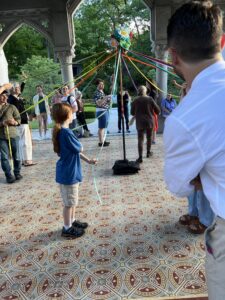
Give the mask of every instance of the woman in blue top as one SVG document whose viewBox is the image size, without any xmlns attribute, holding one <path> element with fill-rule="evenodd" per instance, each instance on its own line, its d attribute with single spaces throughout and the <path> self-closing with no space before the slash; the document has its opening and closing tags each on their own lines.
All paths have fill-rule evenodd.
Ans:
<svg viewBox="0 0 225 300">
<path fill-rule="evenodd" d="M 56 181 L 60 186 L 60 191 L 64 206 L 63 212 L 64 224 L 62 231 L 62 236 L 76 238 L 82 236 L 84 233 L 84 229 L 87 228 L 88 224 L 75 220 L 75 209 L 78 204 L 78 192 L 79 184 L 82 180 L 82 174 L 80 158 L 90 164 L 96 164 L 96 160 L 88 158 L 82 153 L 83 149 L 81 144 L 75 136 L 69 126 L 73 119 L 73 114 L 71 106 L 66 103 L 58 103 L 53 106 L 52 113 L 53 120 L 55 121 L 55 125 L 53 129 L 53 138 L 52 136 L 54 150 L 60 157 L 56 164 Z"/>
</svg>

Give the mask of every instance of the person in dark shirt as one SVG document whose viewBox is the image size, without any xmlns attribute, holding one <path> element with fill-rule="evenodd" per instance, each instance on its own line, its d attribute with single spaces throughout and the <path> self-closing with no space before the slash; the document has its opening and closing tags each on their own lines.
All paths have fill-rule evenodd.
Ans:
<svg viewBox="0 0 225 300">
<path fill-rule="evenodd" d="M 128 91 L 123 91 L 123 99 L 124 115 L 126 123 L 126 129 L 128 133 L 130 132 L 129 127 L 129 105 L 130 97 Z M 117 96 L 117 100 L 118 114 L 118 133 L 121 133 L 122 114 L 121 96 L 120 91 Z"/>
<path fill-rule="evenodd" d="M 134 99 L 134 100 L 131 105 L 131 115 L 135 116 L 136 122 L 136 126 L 138 133 L 138 149 L 139 157 L 136 162 L 142 163 L 143 161 L 142 156 L 143 152 L 144 132 L 146 132 L 147 142 L 147 157 L 150 157 L 152 155 L 151 148 L 151 144 L 152 130 L 154 125 L 153 116 L 154 113 L 158 114 L 160 113 L 160 109 L 153 99 L 153 98 L 147 96 L 147 88 L 144 86 L 140 86 L 138 89 L 138 97 Z"/>
<path fill-rule="evenodd" d="M 56 103 L 52 109 L 52 116 L 55 123 L 53 130 L 53 148 L 60 158 L 59 159 L 56 164 L 56 181 L 60 186 L 60 191 L 64 206 L 63 212 L 64 224 L 62 231 L 62 236 L 67 237 L 76 238 L 81 236 L 85 233 L 84 230 L 89 225 L 75 219 L 75 210 L 78 203 L 78 194 L 79 184 L 82 180 L 82 174 L 80 158 L 90 164 L 96 164 L 97 160 L 88 158 L 82 153 L 83 147 L 69 126 L 73 119 L 72 107 L 66 103 Z"/>
<path fill-rule="evenodd" d="M 21 96 L 21 92 L 23 91 L 25 83 L 21 83 L 21 87 L 17 84 L 11 89 L 10 94 L 8 98 L 8 103 L 9 103 L 15 106 L 18 110 L 20 114 L 21 118 L 21 122 L 20 126 L 17 127 L 20 139 L 19 142 L 20 157 L 24 166 L 32 166 L 37 164 L 32 162 L 32 141 L 31 132 L 29 126 L 29 119 L 27 111 L 26 113 L 25 101 Z"/>
</svg>

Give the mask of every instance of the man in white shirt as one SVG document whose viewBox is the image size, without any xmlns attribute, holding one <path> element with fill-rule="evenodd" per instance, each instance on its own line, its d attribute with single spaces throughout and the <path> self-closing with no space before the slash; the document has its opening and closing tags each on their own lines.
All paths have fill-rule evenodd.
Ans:
<svg viewBox="0 0 225 300">
<path fill-rule="evenodd" d="M 63 96 L 61 100 L 61 102 L 68 103 L 70 105 L 71 105 L 73 112 L 73 122 L 69 125 L 70 129 L 72 129 L 74 133 L 75 136 L 76 134 L 75 128 L 77 127 L 77 120 L 76 113 L 78 110 L 78 106 L 74 96 L 69 93 L 69 88 L 66 84 L 62 89 Z"/>
<path fill-rule="evenodd" d="M 194 190 L 202 188 L 216 217 L 212 225 L 206 230 L 206 269 L 209 300 L 225 300 L 225 174 L 225 104 L 225 65 L 221 53 L 221 49 L 224 45 L 223 26 L 223 17 L 220 8 L 209 1 L 191 1 L 180 7 L 169 20 L 167 31 L 168 46 L 175 72 L 186 81 L 190 90 L 179 105 L 166 120 L 164 134 L 165 156 L 165 163 L 164 174 L 166 183 L 170 191 L 179 197 L 189 196 Z"/>
</svg>

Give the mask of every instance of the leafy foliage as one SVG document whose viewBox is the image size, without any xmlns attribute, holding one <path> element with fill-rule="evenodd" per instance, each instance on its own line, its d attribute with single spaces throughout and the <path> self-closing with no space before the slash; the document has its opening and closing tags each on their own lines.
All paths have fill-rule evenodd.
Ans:
<svg viewBox="0 0 225 300">
<path fill-rule="evenodd" d="M 24 25 L 16 32 L 13 35 L 9 40 L 4 47 L 4 49 L 7 59 L 9 67 L 9 78 L 17 79 L 18 75 L 20 72 L 22 66 L 26 63 L 27 59 L 31 57 L 32 55 L 47 56 L 46 46 L 46 40 L 42 35 L 32 28 L 28 26 Z"/>
<path fill-rule="evenodd" d="M 23 93 L 23 97 L 27 100 L 29 104 L 32 104 L 32 99 L 36 92 L 36 85 L 43 85 L 44 89 L 44 93 L 47 94 L 55 89 L 56 86 L 60 86 L 62 83 L 61 76 L 59 73 L 60 65 L 56 63 L 51 59 L 44 57 L 34 55 L 30 58 L 28 58 L 26 64 L 22 66 L 21 70 L 22 74 L 19 77 L 20 82 L 26 80 L 25 88 Z"/>
</svg>

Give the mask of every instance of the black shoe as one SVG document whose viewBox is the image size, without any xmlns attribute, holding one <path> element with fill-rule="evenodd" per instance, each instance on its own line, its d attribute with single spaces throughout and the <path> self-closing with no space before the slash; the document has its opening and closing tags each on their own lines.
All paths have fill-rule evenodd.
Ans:
<svg viewBox="0 0 225 300">
<path fill-rule="evenodd" d="M 121 130 L 118 130 L 118 133 L 121 133 Z"/>
<path fill-rule="evenodd" d="M 75 220 L 72 224 L 73 227 L 78 228 L 86 229 L 88 227 L 88 223 L 84 222 L 80 222 L 79 220 Z"/>
<path fill-rule="evenodd" d="M 106 147 L 110 145 L 110 142 L 106 142 L 106 140 L 103 145 L 103 147 Z M 99 143 L 98 146 L 101 147 L 102 147 L 102 143 Z"/>
<path fill-rule="evenodd" d="M 62 231 L 61 236 L 65 237 L 78 238 L 82 236 L 85 232 L 82 228 L 75 228 L 71 226 L 70 228 L 66 229 L 63 227 Z"/>
<path fill-rule="evenodd" d="M 10 176 L 6 176 L 6 180 L 8 184 L 9 183 L 10 184 L 15 182 L 16 180 L 16 178 L 12 175 L 8 175 Z"/>
<path fill-rule="evenodd" d="M 140 157 L 135 161 L 138 163 L 142 163 L 143 161 L 142 157 Z"/>
<path fill-rule="evenodd" d="M 110 145 L 110 142 L 105 141 L 103 146 L 106 147 Z"/>
<path fill-rule="evenodd" d="M 152 155 L 153 157 L 153 152 L 147 152 L 147 158 L 151 157 Z"/>
<path fill-rule="evenodd" d="M 15 176 L 16 180 L 20 180 L 24 177 L 20 174 L 16 174 Z"/>
<path fill-rule="evenodd" d="M 131 130 L 127 129 L 127 133 L 130 133 L 130 131 Z"/>
</svg>

